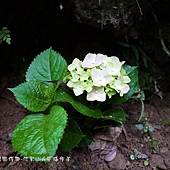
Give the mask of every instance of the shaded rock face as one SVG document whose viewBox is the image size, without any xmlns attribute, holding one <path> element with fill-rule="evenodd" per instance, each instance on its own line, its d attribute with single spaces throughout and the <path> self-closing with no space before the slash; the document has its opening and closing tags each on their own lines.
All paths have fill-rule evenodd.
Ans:
<svg viewBox="0 0 170 170">
<path fill-rule="evenodd" d="M 116 41 L 121 41 L 126 42 L 129 44 L 134 44 L 141 55 L 146 57 L 148 61 L 151 65 L 156 65 L 161 69 L 156 72 L 164 71 L 169 73 L 169 68 L 165 65 L 169 65 L 170 47 L 170 19 L 169 21 L 170 13 L 169 7 L 170 5 L 170 0 L 133 0 L 129 1 L 125 0 L 72 0 L 73 5 L 74 9 L 74 14 L 78 22 L 86 24 L 102 30 L 106 30 L 112 33 L 113 36 Z M 168 70 L 165 69 L 168 68 Z"/>
<path fill-rule="evenodd" d="M 147 0 L 141 0 L 143 1 L 137 0 L 130 1 L 122 0 L 76 0 L 74 1 L 75 5 L 75 14 L 78 21 L 84 23 L 88 24 L 92 26 L 99 27 L 102 29 L 104 28 L 110 30 L 116 37 L 129 35 L 134 39 L 138 38 L 137 32 L 135 32 L 135 31 L 142 21 L 144 16 L 150 8 L 149 4 Z"/>
</svg>

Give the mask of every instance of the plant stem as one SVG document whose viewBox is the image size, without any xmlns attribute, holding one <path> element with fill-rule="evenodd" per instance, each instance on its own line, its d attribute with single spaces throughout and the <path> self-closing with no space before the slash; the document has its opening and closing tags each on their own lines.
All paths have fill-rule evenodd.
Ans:
<svg viewBox="0 0 170 170">
<path fill-rule="evenodd" d="M 144 112 L 144 103 L 142 99 L 141 101 L 142 107 L 141 114 L 138 120 L 139 123 L 145 115 Z"/>
</svg>

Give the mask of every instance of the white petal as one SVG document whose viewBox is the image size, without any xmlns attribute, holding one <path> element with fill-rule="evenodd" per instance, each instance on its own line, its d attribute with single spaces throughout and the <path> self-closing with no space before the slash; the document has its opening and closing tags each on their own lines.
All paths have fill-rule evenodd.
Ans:
<svg viewBox="0 0 170 170">
<path fill-rule="evenodd" d="M 100 80 L 101 82 L 102 77 L 101 79 L 101 70 L 95 68 L 93 69 L 92 70 L 92 75 L 93 85 L 95 86 L 99 86 L 100 88 L 101 85 Z"/>
<path fill-rule="evenodd" d="M 100 54 L 97 54 L 94 65 L 97 66 L 101 65 L 105 58 L 105 55 L 98 53 Z"/>
<path fill-rule="evenodd" d="M 94 87 L 92 91 L 87 94 L 87 100 L 90 101 L 96 101 L 94 100 L 98 101 L 101 101 L 102 102 L 106 100 L 106 93 L 104 91 L 104 87 Z"/>
<path fill-rule="evenodd" d="M 73 89 L 75 96 L 79 96 L 79 95 L 83 94 L 84 90 L 82 88 L 78 87 Z"/>
<path fill-rule="evenodd" d="M 129 85 L 125 84 L 124 85 L 123 89 L 121 89 L 121 93 L 126 94 L 130 89 Z"/>
<path fill-rule="evenodd" d="M 124 76 L 123 75 L 124 83 L 129 83 L 131 80 L 128 76 Z"/>
<path fill-rule="evenodd" d="M 107 70 L 106 69 L 102 70 L 94 68 L 93 70 L 92 68 L 92 75 L 93 85 L 96 86 L 100 87 L 101 86 L 105 86 L 113 80 L 112 76 L 108 75 Z"/>
<path fill-rule="evenodd" d="M 98 93 L 100 94 L 96 95 L 96 100 L 102 102 L 106 100 L 106 93 L 105 92 L 101 92 L 103 93 Z"/>
<path fill-rule="evenodd" d="M 75 84 L 71 81 L 68 81 L 67 86 L 71 88 L 74 87 Z"/>
<path fill-rule="evenodd" d="M 81 65 L 81 61 L 79 59 L 75 58 L 72 63 L 72 65 L 71 63 L 68 67 L 68 70 L 71 71 L 75 69 L 79 66 Z"/>
<path fill-rule="evenodd" d="M 94 93 L 90 92 L 88 93 L 87 94 L 87 100 L 90 101 L 95 101 L 95 98 Z"/>
<path fill-rule="evenodd" d="M 93 68 L 94 66 L 95 61 L 96 57 L 96 54 L 89 53 L 89 55 L 88 53 L 83 61 L 82 66 L 82 67 L 87 68 Z"/>
</svg>

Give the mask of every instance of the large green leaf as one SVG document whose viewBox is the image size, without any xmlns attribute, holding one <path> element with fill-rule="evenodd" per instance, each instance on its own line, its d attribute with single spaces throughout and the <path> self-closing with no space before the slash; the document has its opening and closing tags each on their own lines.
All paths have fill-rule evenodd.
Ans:
<svg viewBox="0 0 170 170">
<path fill-rule="evenodd" d="M 12 137 L 12 143 L 15 150 L 20 154 L 26 157 L 41 158 L 51 156 L 52 158 L 55 154 L 62 137 L 63 137 L 64 130 L 66 126 L 67 120 L 67 114 L 64 109 L 60 106 L 53 106 L 50 111 L 49 115 L 38 114 L 30 115 L 24 118 L 17 126 L 13 132 Z"/>
<path fill-rule="evenodd" d="M 52 102 L 55 90 L 54 86 L 52 84 L 47 86 L 47 85 L 38 81 L 31 81 L 23 83 L 18 86 L 14 88 L 9 88 L 9 90 L 13 92 L 15 96 L 19 103 L 23 105 L 26 108 L 31 111 L 37 112 L 40 111 L 44 111 L 51 103 Z"/>
<path fill-rule="evenodd" d="M 67 64 L 65 60 L 61 55 L 50 48 L 49 48 L 36 57 L 29 67 L 26 74 L 26 79 L 27 81 L 32 80 L 48 81 L 55 80 L 63 80 L 64 75 L 67 69 Z"/>
<path fill-rule="evenodd" d="M 125 120 L 125 114 L 123 109 L 122 108 L 118 108 L 116 109 L 110 110 L 103 112 L 102 117 L 104 120 L 113 120 L 121 124 L 123 124 Z"/>
<path fill-rule="evenodd" d="M 112 127 L 117 127 L 122 126 L 123 123 L 124 125 L 125 119 L 125 114 L 123 109 L 121 108 L 115 108 L 117 109 L 107 110 L 102 113 L 102 119 L 100 119 L 97 123 L 95 127 L 95 129 L 101 128 Z"/>
<path fill-rule="evenodd" d="M 101 118 L 101 111 L 96 109 L 97 110 L 91 109 L 88 107 L 79 102 L 76 98 L 71 96 L 67 91 L 61 88 L 58 88 L 56 92 L 56 95 L 55 100 L 58 102 L 67 102 L 71 104 L 77 111 L 87 116 L 97 118 Z"/>
<path fill-rule="evenodd" d="M 121 98 L 119 94 L 114 95 L 111 99 L 107 101 L 107 103 L 114 104 L 119 104 L 124 102 L 128 100 L 131 96 L 137 92 L 138 92 L 138 87 L 139 89 L 138 82 L 138 71 L 136 66 L 130 67 L 132 66 L 126 65 L 124 65 L 124 68 L 127 74 L 131 80 L 131 82 L 129 84 L 130 89 L 129 92 L 122 97 Z"/>
<path fill-rule="evenodd" d="M 78 144 L 85 135 L 82 132 L 78 125 L 73 119 L 69 119 L 68 124 L 66 128 L 66 130 L 61 141 L 60 148 L 61 150 L 65 152 L 70 150 L 74 148 L 74 147 L 78 145 Z"/>
</svg>

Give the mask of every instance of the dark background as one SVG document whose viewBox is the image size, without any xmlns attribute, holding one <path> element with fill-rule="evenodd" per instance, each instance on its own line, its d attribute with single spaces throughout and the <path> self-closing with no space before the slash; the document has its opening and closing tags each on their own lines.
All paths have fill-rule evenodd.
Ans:
<svg viewBox="0 0 170 170">
<path fill-rule="evenodd" d="M 116 37 L 112 30 L 106 28 L 108 27 L 102 29 L 97 26 L 78 22 L 77 19 L 75 9 L 75 2 L 78 3 L 77 0 L 73 1 L 41 0 L 34 1 L 34 0 L 25 1 L 21 0 L 14 1 L 8 0 L 0 0 L 0 29 L 5 26 L 10 30 L 11 38 L 11 46 L 4 42 L 0 46 L 0 74 L 4 75 L 11 72 L 15 72 L 19 75 L 25 71 L 27 67 L 36 55 L 50 47 L 51 47 L 62 55 L 67 61 L 69 64 L 75 57 L 82 59 L 89 52 L 91 52 L 107 54 L 108 56 L 115 55 L 125 60 L 129 65 L 138 65 L 139 69 L 140 75 L 151 75 L 153 79 L 159 79 L 162 89 L 166 91 L 169 89 L 170 73 L 169 65 L 170 63 L 170 58 L 162 49 L 158 32 L 161 27 L 163 37 L 166 45 L 169 49 L 170 35 L 170 9 L 169 11 L 170 4 L 168 0 L 161 1 L 157 0 L 148 1 L 155 13 L 159 21 L 159 24 L 155 22 L 151 8 L 148 8 L 144 14 L 143 19 L 138 21 L 137 31 L 139 36 L 135 39 L 129 36 L 127 42 L 127 37 L 120 32 Z M 142 54 L 139 50 L 139 62 L 136 61 L 136 57 L 134 51 L 130 48 L 123 47 L 118 43 L 119 41 L 134 45 L 138 50 L 142 48 Z M 143 58 L 147 61 L 147 68 L 144 63 Z M 62 11 L 60 7 L 61 3 L 63 7 Z M 115 1 L 116 5 L 120 1 Z M 149 5 L 145 4 L 146 9 Z M 150 84 L 154 82 L 146 82 Z"/>
</svg>

